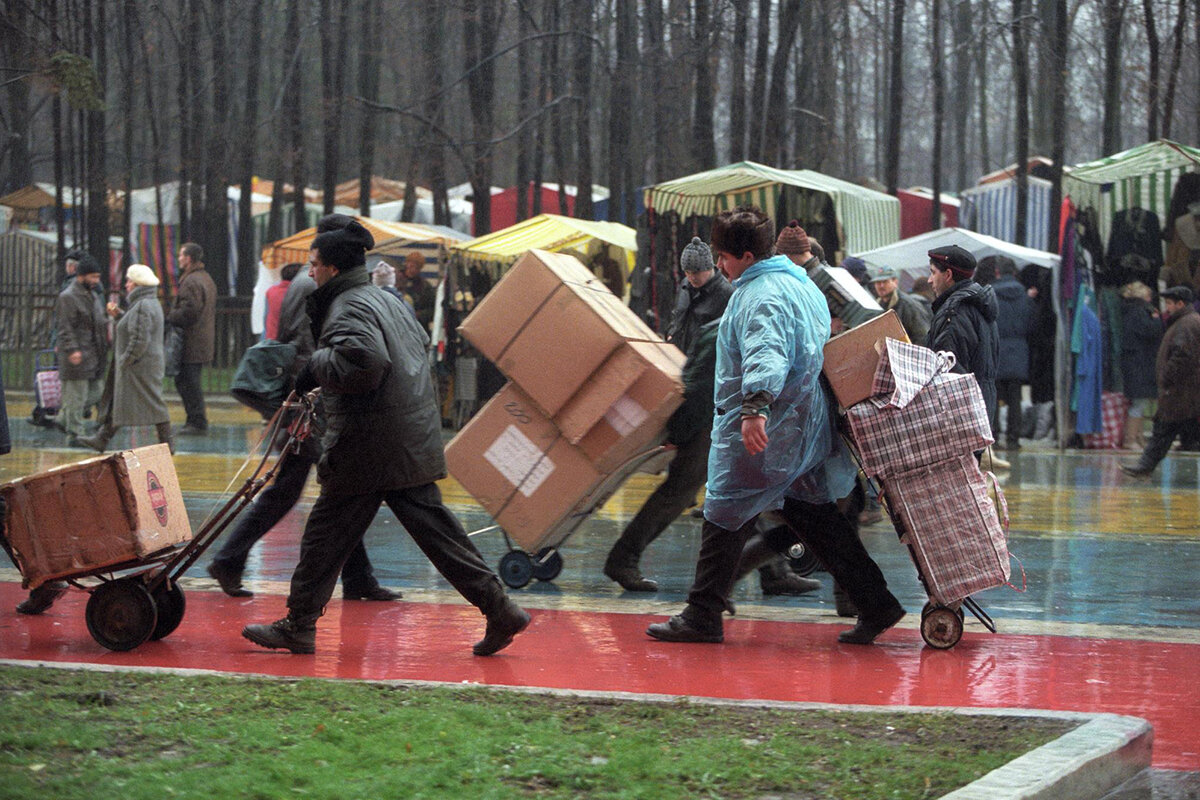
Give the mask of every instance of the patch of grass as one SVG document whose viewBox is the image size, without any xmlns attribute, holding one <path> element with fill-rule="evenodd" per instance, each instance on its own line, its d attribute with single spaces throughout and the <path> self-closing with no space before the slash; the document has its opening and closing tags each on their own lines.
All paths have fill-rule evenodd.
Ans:
<svg viewBox="0 0 1200 800">
<path fill-rule="evenodd" d="M 808 712 L 535 695 L 478 688 L 450 689 L 309 680 L 290 681 L 1 667 L 0 672 L 0 797 L 94 798 L 363 798 L 730 798 L 927 798 L 938 797 L 1075 727 L 1073 723 L 1010 717 L 968 717 L 943 713 L 913 714 Z"/>
</svg>

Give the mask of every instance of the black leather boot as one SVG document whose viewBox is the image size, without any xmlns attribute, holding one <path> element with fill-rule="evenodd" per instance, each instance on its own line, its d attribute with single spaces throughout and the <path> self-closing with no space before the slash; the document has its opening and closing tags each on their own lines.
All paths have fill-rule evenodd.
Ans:
<svg viewBox="0 0 1200 800">
<path fill-rule="evenodd" d="M 295 654 L 315 654 L 315 625 L 316 617 L 295 617 L 289 616 L 269 624 L 255 624 L 246 626 L 242 632 L 243 637 L 263 647 L 277 649 L 286 649 Z"/>
<path fill-rule="evenodd" d="M 98 452 L 103 453 L 106 449 L 109 442 L 116 432 L 117 429 L 108 424 L 104 424 L 91 436 L 80 436 L 76 437 L 76 444 L 88 447 Z"/>
<path fill-rule="evenodd" d="M 156 434 L 159 442 L 168 444 L 169 448 L 169 452 L 173 455 L 175 454 L 175 444 L 171 428 L 170 421 L 156 424 Z"/>
</svg>

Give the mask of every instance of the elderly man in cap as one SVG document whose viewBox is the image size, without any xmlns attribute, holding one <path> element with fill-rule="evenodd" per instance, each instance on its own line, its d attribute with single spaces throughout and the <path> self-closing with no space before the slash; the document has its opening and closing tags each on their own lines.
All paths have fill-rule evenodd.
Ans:
<svg viewBox="0 0 1200 800">
<path fill-rule="evenodd" d="M 81 446 L 77 439 L 85 434 L 84 423 L 85 412 L 100 403 L 108 351 L 108 325 L 102 295 L 94 290 L 101 282 L 100 265 L 90 254 L 81 253 L 77 256 L 75 274 L 58 296 L 55 307 L 56 335 L 56 350 L 62 387 L 61 418 L 68 446 Z"/>
<path fill-rule="evenodd" d="M 869 269 L 868 274 L 879 302 L 885 311 L 894 309 L 911 341 L 916 344 L 925 345 L 932 317 L 932 311 L 928 302 L 922 297 L 902 292 L 899 288 L 899 272 L 892 266 L 877 266 Z"/>
<path fill-rule="evenodd" d="M 1158 408 L 1154 420 L 1151 436 L 1137 462 L 1120 464 L 1121 469 L 1128 475 L 1141 478 L 1150 475 L 1165 456 L 1178 436 L 1194 435 L 1200 413 L 1200 316 L 1193 306 L 1195 295 L 1188 286 L 1175 286 L 1161 293 L 1165 309 L 1167 328 L 1156 356 L 1156 374 L 1158 390 Z"/>
<path fill-rule="evenodd" d="M 932 304 L 933 316 L 927 339 L 927 346 L 935 351 L 948 351 L 954 354 L 957 362 L 954 371 L 974 375 L 980 387 L 990 419 L 994 419 L 997 402 L 995 381 L 999 357 L 998 304 L 991 286 L 982 286 L 973 280 L 976 264 L 974 256 L 959 245 L 948 245 L 928 251 L 931 272 L 930 282 L 937 296 Z M 1000 460 L 996 459 L 993 465 L 1002 467 Z"/>
<path fill-rule="evenodd" d="M 722 316 L 734 288 L 723 274 L 715 270 L 714 260 L 710 249 L 700 238 L 694 237 L 680 255 L 680 266 L 686 279 L 680 286 L 666 339 L 687 355 L 702 326 Z"/>
</svg>

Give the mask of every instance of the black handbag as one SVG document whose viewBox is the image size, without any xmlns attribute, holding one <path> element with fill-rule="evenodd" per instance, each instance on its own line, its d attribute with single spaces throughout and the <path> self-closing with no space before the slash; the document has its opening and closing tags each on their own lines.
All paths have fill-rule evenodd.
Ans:
<svg viewBox="0 0 1200 800">
<path fill-rule="evenodd" d="M 164 327 L 164 374 L 168 377 L 176 377 L 181 370 L 184 348 L 184 332 L 182 328 L 167 322 Z"/>
<path fill-rule="evenodd" d="M 259 342 L 247 348 L 237 368 L 230 387 L 230 393 L 240 402 L 268 418 L 272 416 L 282 403 L 290 389 L 292 366 L 295 360 L 297 351 L 294 344 L 282 343 L 267 339 Z"/>
</svg>

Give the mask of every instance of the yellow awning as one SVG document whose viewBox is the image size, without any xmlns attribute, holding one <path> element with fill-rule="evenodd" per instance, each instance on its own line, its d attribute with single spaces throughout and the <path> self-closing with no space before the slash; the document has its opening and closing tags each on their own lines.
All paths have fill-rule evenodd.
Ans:
<svg viewBox="0 0 1200 800">
<path fill-rule="evenodd" d="M 449 243 L 449 237 L 438 230 L 414 223 L 395 222 L 359 217 L 355 217 L 373 236 L 377 245 L 399 239 L 407 241 L 436 241 Z M 269 269 L 275 269 L 291 262 L 307 262 L 312 242 L 316 236 L 316 227 L 305 230 L 267 245 L 262 249 L 262 263 Z"/>
<path fill-rule="evenodd" d="M 636 253 L 637 243 L 635 230 L 620 223 L 588 221 L 552 214 L 542 214 L 499 231 L 451 246 L 451 253 L 461 254 L 464 258 L 503 262 L 511 261 L 533 248 L 556 252 L 579 247 L 594 239 L 622 248 L 631 256 Z"/>
</svg>

